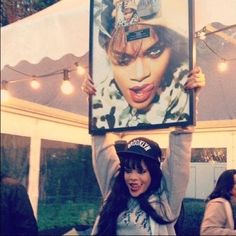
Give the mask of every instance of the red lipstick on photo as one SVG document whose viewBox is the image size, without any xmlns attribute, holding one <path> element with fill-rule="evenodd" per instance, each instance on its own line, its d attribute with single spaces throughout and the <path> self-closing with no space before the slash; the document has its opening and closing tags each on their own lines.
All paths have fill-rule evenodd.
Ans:
<svg viewBox="0 0 236 236">
<path fill-rule="evenodd" d="M 154 84 L 145 84 L 141 86 L 135 86 L 131 88 L 130 89 L 130 94 L 133 101 L 139 103 L 145 102 L 150 96 L 154 88 Z"/>
</svg>

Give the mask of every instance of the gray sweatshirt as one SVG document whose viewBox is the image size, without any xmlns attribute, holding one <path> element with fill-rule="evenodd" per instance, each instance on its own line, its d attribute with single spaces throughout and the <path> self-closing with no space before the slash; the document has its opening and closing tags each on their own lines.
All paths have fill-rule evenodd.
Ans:
<svg viewBox="0 0 236 236">
<path fill-rule="evenodd" d="M 183 129 L 181 130 L 171 132 L 169 138 L 169 151 L 167 157 L 162 164 L 163 180 L 163 184 L 165 181 L 166 188 L 162 195 L 160 196 L 154 194 L 150 196 L 149 200 L 156 211 L 160 214 L 162 214 L 161 207 L 157 200 L 161 198 L 163 204 L 166 212 L 169 219 L 175 219 L 178 217 L 180 210 L 182 201 L 185 195 L 186 190 L 189 178 L 190 167 L 191 147 L 192 133 L 191 129 Z M 113 181 L 119 170 L 120 166 L 120 162 L 115 150 L 114 143 L 119 137 L 113 133 L 109 133 L 104 136 L 93 136 L 93 163 L 94 171 L 104 199 L 106 199 L 110 192 Z M 159 225 L 150 217 L 146 215 L 146 213 L 141 210 L 138 203 L 134 198 L 130 198 L 128 205 L 128 209 L 120 214 L 117 221 L 117 235 L 175 235 L 174 224 L 175 226 L 176 221 L 166 225 Z M 93 228 L 92 235 L 96 234 L 97 223 L 100 220 L 98 215 Z"/>
</svg>

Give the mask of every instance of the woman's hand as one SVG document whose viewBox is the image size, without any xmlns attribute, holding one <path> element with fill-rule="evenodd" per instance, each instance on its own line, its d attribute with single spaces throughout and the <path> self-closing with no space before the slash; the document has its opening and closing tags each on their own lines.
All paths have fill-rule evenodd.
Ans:
<svg viewBox="0 0 236 236">
<path fill-rule="evenodd" d="M 184 86 L 185 86 L 185 89 L 195 89 L 196 95 L 195 99 L 196 109 L 196 116 L 198 113 L 197 108 L 199 101 L 199 95 L 201 88 L 205 86 L 206 82 L 205 80 L 205 76 L 202 72 L 200 67 L 196 66 L 190 73 L 188 76 L 188 79 Z"/>
<path fill-rule="evenodd" d="M 185 89 L 195 89 L 196 93 L 196 95 L 198 95 L 201 88 L 205 86 L 206 81 L 205 80 L 205 76 L 202 72 L 200 67 L 196 66 L 190 73 L 188 76 L 188 79 L 186 83 L 185 84 Z"/>
<path fill-rule="evenodd" d="M 90 76 L 88 75 L 83 81 L 81 88 L 83 92 L 87 93 L 89 95 L 94 95 L 96 94 L 96 90 L 94 86 L 94 84 Z"/>
</svg>

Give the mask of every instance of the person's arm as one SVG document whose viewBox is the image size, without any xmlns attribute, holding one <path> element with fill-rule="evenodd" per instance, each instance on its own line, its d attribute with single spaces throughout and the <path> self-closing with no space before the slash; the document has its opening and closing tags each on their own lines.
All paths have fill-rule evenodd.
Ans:
<svg viewBox="0 0 236 236">
<path fill-rule="evenodd" d="M 166 181 L 167 187 L 168 198 L 171 209 L 175 217 L 178 217 L 181 206 L 182 201 L 185 195 L 188 183 L 190 172 L 191 146 L 192 134 L 194 127 L 186 127 L 184 128 L 178 128 L 170 134 L 169 141 L 169 154 L 163 164 L 162 170 Z M 196 66 L 188 75 L 188 79 L 185 84 L 185 89 L 194 89 L 196 93 L 196 107 L 198 102 L 198 96 L 201 88 L 205 86 L 205 77 L 201 70 L 201 68 Z"/>
<path fill-rule="evenodd" d="M 93 155 L 92 153 L 93 161 L 92 159 L 94 171 L 99 185 L 103 198 L 106 197 L 111 188 L 114 177 L 117 173 L 120 167 L 120 162 L 115 149 L 115 141 L 119 139 L 119 136 L 113 133 L 106 133 L 106 135 L 92 136 L 92 147 Z M 96 94 L 96 89 L 92 80 L 89 75 L 83 80 L 81 88 L 83 92 L 84 92 L 91 96 Z"/>
<path fill-rule="evenodd" d="M 92 138 L 93 162 L 93 166 L 96 177 L 103 197 L 106 197 L 108 192 L 110 191 L 112 183 L 113 183 L 114 176 L 119 173 L 118 172 L 120 167 L 120 162 L 115 149 L 115 141 L 119 139 L 119 136 L 113 133 L 107 133 L 106 135 L 98 136 L 93 136 Z"/>
<path fill-rule="evenodd" d="M 193 128 L 191 126 L 186 128 L 179 128 L 171 132 L 169 138 L 169 153 L 164 161 L 162 165 L 162 169 L 164 177 L 166 182 L 167 190 L 167 195 L 170 207 L 175 218 L 178 216 L 183 198 L 184 198 L 188 183 L 190 171 L 191 146 Z"/>
<path fill-rule="evenodd" d="M 219 202 L 213 201 L 215 202 L 210 202 L 207 204 L 201 226 L 200 234 L 203 235 L 236 235 L 236 230 L 230 229 L 231 228 L 226 228 L 227 221 L 227 217 L 225 208 L 223 202 Z"/>
</svg>

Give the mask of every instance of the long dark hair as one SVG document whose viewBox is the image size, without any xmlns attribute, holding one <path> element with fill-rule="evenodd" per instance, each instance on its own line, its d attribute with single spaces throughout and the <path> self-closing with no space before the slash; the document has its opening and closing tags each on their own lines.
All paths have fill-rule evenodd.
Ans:
<svg viewBox="0 0 236 236">
<path fill-rule="evenodd" d="M 162 204 L 161 201 L 160 196 L 164 189 L 161 185 L 162 176 L 162 172 L 160 168 L 160 163 L 157 161 L 151 160 L 147 158 L 143 159 L 135 157 L 129 157 L 127 158 L 121 159 L 121 166 L 120 171 L 114 182 L 111 192 L 109 196 L 105 201 L 102 209 L 100 213 L 100 218 L 98 224 L 97 231 L 97 235 L 116 235 L 117 219 L 121 212 L 127 209 L 128 201 L 130 198 L 130 194 L 124 180 L 124 168 L 130 168 L 139 170 L 143 170 L 142 169 L 141 161 L 143 160 L 149 171 L 151 176 L 151 182 L 149 187 L 147 191 L 136 198 L 138 201 L 141 209 L 149 216 L 155 221 L 160 224 L 167 224 L 172 222 L 167 216 L 164 207 L 161 207 L 163 216 L 157 214 L 154 208 L 149 204 L 148 199 L 151 194 L 155 193 L 159 198 L 158 203 Z"/>
<path fill-rule="evenodd" d="M 231 192 L 233 188 L 234 184 L 234 176 L 236 173 L 236 169 L 231 169 L 223 172 L 218 179 L 215 187 L 211 194 L 208 197 L 206 201 L 208 201 L 216 198 L 221 197 L 229 201 L 231 197 Z"/>
</svg>

